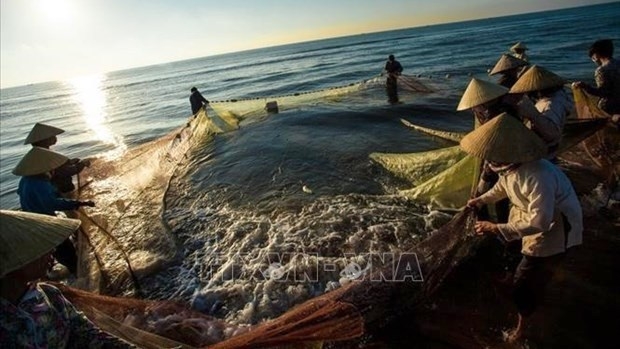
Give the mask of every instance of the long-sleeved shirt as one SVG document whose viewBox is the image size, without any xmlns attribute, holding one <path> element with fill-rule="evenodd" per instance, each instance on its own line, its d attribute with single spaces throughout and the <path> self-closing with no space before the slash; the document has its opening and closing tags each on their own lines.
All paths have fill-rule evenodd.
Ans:
<svg viewBox="0 0 620 349">
<path fill-rule="evenodd" d="M 484 204 L 494 203 L 504 198 L 508 198 L 512 205 L 508 223 L 496 225 L 504 238 L 509 241 L 522 239 L 522 254 L 530 256 L 545 257 L 561 253 L 567 248 L 581 244 L 583 227 L 582 208 L 570 181 L 560 169 L 549 161 L 543 159 L 523 164 L 514 170 L 509 171 L 500 175 L 499 179 L 492 189 L 479 197 Z M 561 214 L 565 216 L 571 227 L 566 235 Z"/>
<path fill-rule="evenodd" d="M 40 176 L 23 176 L 19 183 L 17 192 L 20 198 L 20 203 L 22 210 L 29 212 L 51 215 L 55 215 L 55 211 L 63 211 L 76 210 L 79 206 L 80 201 L 62 198 L 58 193 L 56 189 L 49 180 Z"/>
<path fill-rule="evenodd" d="M 529 127 L 546 143 L 550 150 L 549 158 L 555 156 L 554 151 L 560 143 L 564 126 L 573 106 L 564 90 L 560 89 L 554 93 L 549 97 L 544 97 L 538 100 L 532 109 L 530 101 L 526 98 L 522 99 L 518 104 L 519 116 L 529 120 Z"/>
<path fill-rule="evenodd" d="M 595 79 L 597 87 L 594 87 L 586 85 L 584 88 L 588 93 L 602 98 L 599 101 L 599 107 L 610 114 L 620 114 L 620 62 L 613 58 L 595 70 Z"/>
<path fill-rule="evenodd" d="M 0 297 L 0 343 L 7 348 L 135 348 L 134 346 L 99 329 L 70 303 L 55 286 L 43 283 L 39 283 L 27 291 L 16 305 Z"/>
</svg>

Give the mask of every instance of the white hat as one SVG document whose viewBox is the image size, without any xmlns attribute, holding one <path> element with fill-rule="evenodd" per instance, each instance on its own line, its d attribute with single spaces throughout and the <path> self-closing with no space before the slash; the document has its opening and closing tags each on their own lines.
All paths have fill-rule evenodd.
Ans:
<svg viewBox="0 0 620 349">
<path fill-rule="evenodd" d="M 460 147 L 466 152 L 474 156 L 490 161 L 502 163 L 520 163 L 532 161 L 543 158 L 547 152 L 547 147 L 543 140 L 514 117 L 506 113 L 503 113 L 484 124 L 468 134 L 461 140 Z"/>
<path fill-rule="evenodd" d="M 12 173 L 18 176 L 29 176 L 43 174 L 59 167 L 66 163 L 69 159 L 63 155 L 50 150 L 34 146 L 24 156 L 13 170 Z"/>
<path fill-rule="evenodd" d="M 50 138 L 62 133 L 66 131 L 59 128 L 40 123 L 36 123 L 31 130 L 24 142 L 24 144 L 30 144 L 38 142 L 48 138 Z"/>
<path fill-rule="evenodd" d="M 502 54 L 502 55 L 492 70 L 488 75 L 493 75 L 512 69 L 528 65 L 528 62 L 510 55 L 506 54 Z"/>
<path fill-rule="evenodd" d="M 518 42 L 509 49 L 513 52 L 514 52 L 518 49 L 524 50 L 528 50 L 527 46 L 521 42 Z"/>
<path fill-rule="evenodd" d="M 20 211 L 0 210 L 0 277 L 3 277 L 10 272 L 18 269 L 34 261 L 52 250 L 77 230 L 80 224 L 80 220 L 62 218 L 46 215 Z"/>
<path fill-rule="evenodd" d="M 525 93 L 535 91 L 539 91 L 554 87 L 558 87 L 563 86 L 566 82 L 564 79 L 554 73 L 539 66 L 533 65 L 520 77 L 510 90 L 510 93 Z"/>
<path fill-rule="evenodd" d="M 473 78 L 470 82 L 465 91 L 457 107 L 457 111 L 466 110 L 485 103 L 502 96 L 508 94 L 508 90 L 506 87 L 493 83 L 475 78 Z"/>
</svg>

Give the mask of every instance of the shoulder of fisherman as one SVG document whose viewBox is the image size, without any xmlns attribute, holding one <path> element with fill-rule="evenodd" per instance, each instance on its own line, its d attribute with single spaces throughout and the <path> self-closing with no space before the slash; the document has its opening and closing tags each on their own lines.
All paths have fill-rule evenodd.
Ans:
<svg viewBox="0 0 620 349">
<path fill-rule="evenodd" d="M 583 228 L 581 206 L 569 180 L 555 165 L 546 160 L 539 160 L 526 163 L 511 171 L 501 174 L 499 179 L 494 188 L 479 198 L 483 203 L 491 203 L 496 201 L 498 192 L 502 192 L 511 200 L 512 206 L 508 224 L 498 224 L 497 228 L 504 238 L 509 241 L 523 239 L 523 253 L 527 255 L 544 257 L 564 252 L 565 248 L 581 244 L 581 236 Z M 570 225 L 567 242 L 563 229 L 563 222 L 560 214 L 564 214 Z"/>
</svg>

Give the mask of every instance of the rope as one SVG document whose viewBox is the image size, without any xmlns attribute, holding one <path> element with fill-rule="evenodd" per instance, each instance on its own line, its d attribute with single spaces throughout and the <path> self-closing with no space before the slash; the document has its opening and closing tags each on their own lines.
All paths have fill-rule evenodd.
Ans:
<svg viewBox="0 0 620 349">
<path fill-rule="evenodd" d="M 91 222 L 95 226 L 103 232 L 105 236 L 112 240 L 120 252 L 127 265 L 129 272 L 136 289 L 137 294 L 140 295 L 142 294 L 140 284 L 134 272 L 130 262 L 129 258 L 122 245 L 113 235 L 99 224 L 83 211 L 84 210 L 79 209 L 80 214 Z M 87 241 L 92 248 L 99 267 L 100 271 L 102 271 L 101 267 L 102 263 L 97 255 L 96 250 L 94 246 L 84 231 L 83 235 L 87 237 Z M 79 172 L 77 175 L 78 187 L 78 198 L 81 193 L 80 180 Z"/>
</svg>

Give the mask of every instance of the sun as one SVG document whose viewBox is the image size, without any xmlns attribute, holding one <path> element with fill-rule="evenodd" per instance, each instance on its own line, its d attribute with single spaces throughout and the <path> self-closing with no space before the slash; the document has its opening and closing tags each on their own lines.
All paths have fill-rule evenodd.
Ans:
<svg viewBox="0 0 620 349">
<path fill-rule="evenodd" d="M 68 0 L 39 0 L 36 5 L 38 9 L 42 14 L 46 18 L 50 21 L 56 24 L 66 23 L 71 20 L 74 14 L 74 8 L 72 3 Z"/>
</svg>

